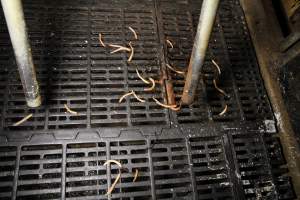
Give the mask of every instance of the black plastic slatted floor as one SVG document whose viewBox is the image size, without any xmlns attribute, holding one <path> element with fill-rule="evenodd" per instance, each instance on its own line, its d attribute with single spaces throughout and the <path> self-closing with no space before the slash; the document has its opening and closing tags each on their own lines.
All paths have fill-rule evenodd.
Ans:
<svg viewBox="0 0 300 200">
<path fill-rule="evenodd" d="M 158 81 L 163 75 L 173 82 L 176 99 L 179 100 L 184 84 L 184 77 L 166 70 L 166 62 L 184 70 L 187 65 L 202 3 L 195 0 L 126 0 L 51 1 L 45 0 L 27 0 L 23 2 L 35 64 L 43 98 L 43 105 L 37 109 L 28 108 L 24 99 L 3 14 L 0 14 L 0 108 L 1 113 L 0 136 L 0 199 L 65 199 L 246 199 L 295 199 L 290 178 L 284 174 L 288 171 L 281 149 L 271 108 L 268 101 L 241 8 L 237 0 L 225 0 L 221 2 L 203 72 L 203 78 L 199 85 L 195 104 L 183 107 L 181 111 L 175 112 L 160 108 L 151 98 L 155 97 L 162 102 L 166 101 L 165 85 L 158 84 L 154 92 L 144 92 L 145 85 L 137 76 L 135 72 L 136 66 L 144 76 L 151 76 Z M 132 40 L 135 52 L 132 64 L 127 63 L 128 54 L 124 53 L 110 54 L 110 49 L 101 47 L 98 40 L 98 33 L 102 33 L 104 42 L 125 45 Z M 114 165 L 107 167 L 103 166 L 104 162 L 110 159 L 119 160 L 124 167 L 121 178 L 111 196 L 105 196 L 106 191 L 118 175 L 118 168 Z M 216 71 L 209 59 L 217 60 L 223 70 L 218 84 L 230 96 L 224 98 L 215 90 L 212 81 Z M 118 104 L 119 97 L 129 90 L 133 90 L 145 99 L 147 103 L 141 103 L 130 97 Z M 32 118 L 17 128 L 11 125 L 30 113 L 34 113 Z M 65 103 L 80 114 L 73 116 L 67 113 L 64 107 Z M 135 29 L 139 37 L 135 42 L 129 26 Z M 168 38 L 173 42 L 174 48 L 170 50 L 165 42 Z M 222 116 L 217 115 L 228 104 L 228 112 Z M 136 182 L 132 182 L 136 168 L 140 171 Z"/>
</svg>

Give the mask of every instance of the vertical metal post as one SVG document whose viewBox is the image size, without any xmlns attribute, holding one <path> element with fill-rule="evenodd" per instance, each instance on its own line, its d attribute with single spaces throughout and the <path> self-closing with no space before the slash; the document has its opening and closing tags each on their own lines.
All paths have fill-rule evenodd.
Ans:
<svg viewBox="0 0 300 200">
<path fill-rule="evenodd" d="M 197 31 L 195 38 L 192 52 L 189 64 L 188 71 L 183 92 L 182 98 L 181 100 L 183 104 L 190 104 L 193 102 L 197 87 L 202 67 L 205 59 L 205 55 L 207 50 L 210 37 L 213 27 L 219 3 L 219 0 L 203 0 Z"/>
<path fill-rule="evenodd" d="M 40 106 L 41 102 L 41 98 L 39 92 L 39 88 L 38 83 L 36 79 L 36 75 L 32 57 L 31 50 L 29 43 L 24 17 L 23 9 L 21 0 L 1 0 L 1 2 L 9 32 L 16 60 L 21 81 L 22 81 L 23 88 L 28 106 L 32 107 L 36 107 Z"/>
</svg>

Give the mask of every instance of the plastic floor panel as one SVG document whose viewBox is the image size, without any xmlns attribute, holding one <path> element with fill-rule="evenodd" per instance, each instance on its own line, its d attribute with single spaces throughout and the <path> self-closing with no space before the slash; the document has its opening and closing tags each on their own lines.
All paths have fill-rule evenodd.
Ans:
<svg viewBox="0 0 300 200">
<path fill-rule="evenodd" d="M 120 161 L 123 167 L 121 179 L 113 193 L 112 199 L 254 199 L 258 197 L 262 199 L 290 199 L 294 198 L 289 178 L 284 175 L 284 160 L 280 151 L 274 150 L 269 151 L 265 147 L 269 145 L 276 150 L 281 148 L 266 134 L 252 132 L 248 133 L 236 131 L 229 134 L 218 131 L 219 135 L 206 128 L 208 132 L 194 130 L 194 134 L 189 134 L 173 129 L 165 129 L 161 135 L 155 137 L 151 136 L 146 138 L 140 132 L 125 131 L 117 138 L 100 138 L 97 133 L 80 133 L 74 139 L 66 140 L 57 139 L 50 135 L 39 134 L 27 141 L 17 142 L 10 142 L 5 145 L 1 145 L 0 151 L 1 159 L 0 163 L 1 173 L 0 177 L 1 189 L 0 195 L 1 199 L 10 199 L 11 196 L 17 199 L 103 199 L 107 198 L 105 194 L 109 185 L 113 182 L 118 173 L 118 168 L 115 164 L 107 168 L 103 165 L 106 160 L 112 159 Z M 139 172 L 137 181 L 133 182 L 134 173 L 137 168 Z"/>
<path fill-rule="evenodd" d="M 90 0 L 86 1 L 74 0 L 55 1 L 41 0 L 24 0 L 23 4 L 35 63 L 43 97 L 43 105 L 37 109 L 27 108 L 24 98 L 3 14 L 0 12 L 0 119 L 0 199 L 120 199 L 124 200 L 153 199 L 295 199 L 290 178 L 286 174 L 287 168 L 276 133 L 275 120 L 263 84 L 242 11 L 237 0 L 222 1 L 219 10 L 203 72 L 203 76 L 195 103 L 190 106 L 183 106 L 181 111 L 175 112 L 157 106 L 151 99 L 154 96 L 162 102 L 166 101 L 165 84 L 157 84 L 155 91 L 148 93 L 143 90 L 146 86 L 137 76 L 135 72 L 136 66 L 144 76 L 150 76 L 157 80 L 163 76 L 172 81 L 177 100 L 179 100 L 184 83 L 184 77 L 166 70 L 166 62 L 180 69 L 187 65 L 202 3 L 195 0 L 125 0 Z M 129 41 L 133 42 L 135 53 L 131 64 L 127 63 L 128 54 L 124 53 L 110 54 L 110 49 L 101 47 L 98 38 L 98 33 L 102 33 L 104 42 L 126 45 Z M 216 71 L 209 59 L 217 60 L 223 70 L 218 84 L 230 96 L 225 98 L 215 90 L 212 81 Z M 104 162 L 110 159 L 121 161 L 123 167 L 121 178 L 111 196 L 105 196 L 106 192 L 120 171 L 115 165 L 104 167 Z M 148 102 L 142 103 L 130 97 L 118 104 L 121 95 L 133 89 Z M 33 113 L 33 117 L 17 128 L 11 125 L 29 113 Z M 64 103 L 79 113 L 76 117 L 65 112 Z M 133 27 L 138 34 L 138 40 L 134 40 L 128 26 Z M 137 168 L 140 172 L 137 181 L 133 183 L 133 174 Z M 218 116 L 226 104 L 229 109 L 225 115 Z M 167 38 L 173 42 L 174 48 L 170 49 L 166 43 Z"/>
<path fill-rule="evenodd" d="M 179 68 L 187 65 L 192 45 L 192 40 L 200 11 L 198 4 L 191 3 L 184 7 L 180 2 L 172 6 L 167 2 L 140 1 L 131 3 L 119 1 L 112 3 L 104 1 L 89 1 L 84 3 L 79 1 L 65 1 L 57 6 L 56 1 L 25 1 L 24 6 L 34 58 L 43 97 L 43 105 L 37 109 L 30 109 L 26 105 L 4 20 L 2 14 L 1 49 L 1 73 L 2 123 L 0 127 L 7 132 L 29 131 L 38 132 L 56 132 L 60 130 L 95 130 L 102 131 L 106 129 L 116 128 L 121 129 L 156 125 L 157 129 L 177 124 L 218 122 L 225 123 L 246 121 L 262 123 L 266 120 L 274 120 L 263 86 L 249 36 L 242 18 L 235 20 L 242 15 L 239 6 L 230 1 L 221 5 L 212 37 L 206 63 L 203 72 L 205 76 L 199 87 L 199 94 L 195 103 L 191 106 L 184 106 L 180 112 L 173 113 L 155 104 L 151 97 L 155 97 L 164 102 L 166 94 L 164 85 L 157 84 L 155 91 L 151 93 L 143 91 L 146 86 L 137 76 L 135 70 L 136 66 L 144 76 L 150 76 L 157 80 L 164 76 L 173 81 L 177 100 L 179 100 L 184 82 L 182 76 L 167 72 L 165 64 L 169 63 Z M 100 46 L 98 36 L 100 32 L 103 36 L 103 40 L 107 43 L 122 44 L 126 45 L 129 41 L 133 42 L 135 52 L 133 62 L 128 65 L 126 53 L 109 54 L 111 50 Z M 212 83 L 214 76 L 215 69 L 209 60 L 214 59 L 221 65 L 222 73 L 218 85 L 227 92 L 230 98 L 225 98 L 216 91 Z M 128 98 L 120 104 L 118 101 L 121 95 L 132 89 L 148 101 L 142 104 L 133 97 Z M 11 125 L 29 113 L 33 113 L 33 118 L 17 127 Z M 70 108 L 78 112 L 78 116 L 72 116 L 65 111 L 64 104 L 68 104 Z M 133 26 L 140 38 L 135 42 L 133 36 L 128 27 Z M 173 41 L 174 49 L 167 48 L 166 39 Z M 228 104 L 228 112 L 222 116 L 218 115 L 223 109 Z"/>
</svg>

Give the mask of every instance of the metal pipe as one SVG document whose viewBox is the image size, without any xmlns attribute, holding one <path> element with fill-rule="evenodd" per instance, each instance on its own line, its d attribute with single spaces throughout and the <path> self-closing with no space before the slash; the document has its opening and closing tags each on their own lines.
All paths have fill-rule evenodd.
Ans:
<svg viewBox="0 0 300 200">
<path fill-rule="evenodd" d="M 203 65 L 205 60 L 205 56 L 208 46 L 210 37 L 213 27 L 219 3 L 219 0 L 203 0 L 200 17 L 199 16 L 199 21 L 195 38 L 192 52 L 190 60 L 184 88 L 182 98 L 182 104 L 190 104 L 193 102 L 197 87 L 201 71 Z"/>
<path fill-rule="evenodd" d="M 20 77 L 22 83 L 26 101 L 29 107 L 36 107 L 40 106 L 41 102 L 41 98 L 39 92 L 39 88 L 38 83 L 36 79 L 35 66 L 34 68 L 33 62 L 30 45 L 29 44 L 27 32 L 25 23 L 23 10 L 21 0 L 1 0 L 1 2 L 9 32 L 17 64 Z"/>
</svg>

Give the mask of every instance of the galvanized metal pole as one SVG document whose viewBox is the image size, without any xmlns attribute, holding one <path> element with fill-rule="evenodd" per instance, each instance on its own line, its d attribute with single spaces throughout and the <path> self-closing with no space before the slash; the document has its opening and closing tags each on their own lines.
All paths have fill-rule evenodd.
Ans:
<svg viewBox="0 0 300 200">
<path fill-rule="evenodd" d="M 23 88 L 28 106 L 32 107 L 36 107 L 40 106 L 41 102 L 41 98 L 39 92 L 39 88 L 38 83 L 36 79 L 36 75 L 32 57 L 30 45 L 29 45 L 27 32 L 24 17 L 23 9 L 21 0 L 1 0 L 1 2 L 7 24 L 16 60 L 21 81 L 22 81 Z"/>
<path fill-rule="evenodd" d="M 183 104 L 190 104 L 193 102 L 197 87 L 202 67 L 205 59 L 205 55 L 207 50 L 210 37 L 213 27 L 219 3 L 219 0 L 203 0 L 197 31 L 194 42 L 194 44 L 189 64 L 188 71 L 183 92 L 182 98 L 181 100 Z"/>
</svg>

